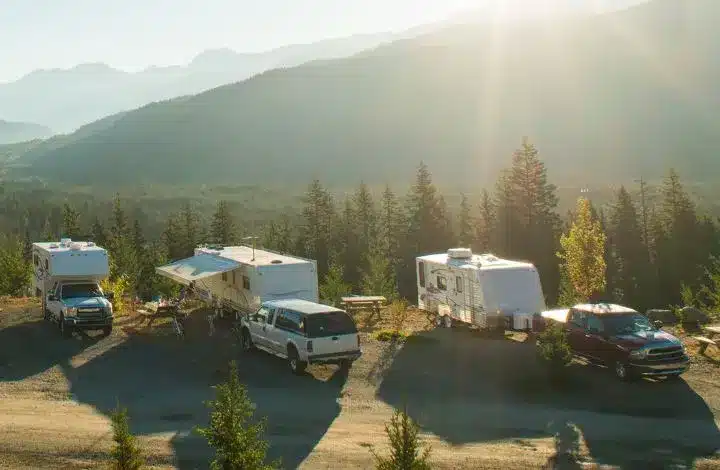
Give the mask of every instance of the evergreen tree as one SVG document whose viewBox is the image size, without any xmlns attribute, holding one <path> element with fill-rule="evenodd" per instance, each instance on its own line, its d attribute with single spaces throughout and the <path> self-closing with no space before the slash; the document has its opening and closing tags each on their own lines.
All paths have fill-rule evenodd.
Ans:
<svg viewBox="0 0 720 470">
<path fill-rule="evenodd" d="M 520 235 L 520 229 L 519 222 L 517 217 L 518 211 L 515 204 L 511 175 L 510 170 L 504 170 L 501 174 L 496 184 L 494 200 L 495 212 L 495 227 L 493 244 L 496 248 L 497 252 L 502 256 L 509 257 L 513 256 L 515 251 L 514 247 L 518 244 L 517 240 Z"/>
<path fill-rule="evenodd" d="M 97 245 L 102 247 L 107 248 L 108 238 L 104 227 L 98 217 L 96 216 L 91 228 L 91 233 L 92 241 Z"/>
<path fill-rule="evenodd" d="M 177 214 L 171 214 L 166 221 L 166 225 L 161 237 L 164 245 L 168 261 L 175 261 L 186 257 L 186 252 L 181 229 L 181 224 Z"/>
<path fill-rule="evenodd" d="M 23 296 L 26 292 L 31 280 L 31 274 L 30 263 L 24 258 L 24 245 L 21 239 L 14 237 L 7 237 L 0 240 L 0 295 Z"/>
<path fill-rule="evenodd" d="M 475 243 L 473 249 L 481 253 L 488 253 L 492 251 L 494 246 L 496 231 L 496 215 L 495 206 L 491 196 L 487 190 L 483 190 L 481 197 L 479 209 L 479 216 L 476 223 L 474 239 Z"/>
<path fill-rule="evenodd" d="M 59 241 L 59 235 L 53 228 L 50 218 L 46 218 L 43 227 L 43 234 L 42 236 L 43 240 L 48 242 L 55 241 Z"/>
<path fill-rule="evenodd" d="M 330 265 L 328 272 L 324 278 L 321 286 L 320 287 L 320 296 L 323 301 L 333 306 L 337 305 L 341 302 L 341 298 L 350 294 L 350 287 L 344 280 L 344 275 L 342 266 L 336 263 Z"/>
<path fill-rule="evenodd" d="M 462 192 L 460 207 L 458 217 L 458 243 L 464 247 L 472 247 L 475 243 L 475 222 L 467 196 Z"/>
<path fill-rule="evenodd" d="M 520 148 L 514 152 L 509 176 L 513 205 L 517 224 L 511 242 L 509 253 L 514 257 L 532 261 L 538 269 L 546 292 L 556 292 L 559 280 L 558 264 L 554 254 L 557 249 L 560 221 L 556 212 L 558 201 L 556 194 L 556 187 L 548 182 L 546 166 L 539 158 L 537 148 L 525 137 Z"/>
<path fill-rule="evenodd" d="M 376 469 L 381 470 L 428 470 L 432 467 L 429 461 L 431 448 L 423 445 L 419 436 L 419 426 L 411 419 L 406 410 L 396 410 L 390 422 L 385 429 L 390 443 L 390 457 L 384 457 L 372 452 L 376 460 Z"/>
<path fill-rule="evenodd" d="M 643 244 L 643 235 L 636 208 L 628 191 L 622 185 L 616 195 L 616 199 L 611 212 L 608 229 L 609 237 L 608 242 L 615 273 L 612 283 L 618 301 L 642 310 L 643 311 L 651 307 L 650 286 L 649 282 L 650 266 L 647 247 Z"/>
<path fill-rule="evenodd" d="M 338 223 L 339 225 L 335 231 L 335 240 L 333 244 L 337 247 L 337 262 L 343 269 L 345 283 L 352 287 L 359 285 L 360 275 L 364 262 L 362 251 L 359 240 L 362 235 L 358 227 L 360 222 L 352 202 L 349 198 L 346 198 L 343 211 Z"/>
<path fill-rule="evenodd" d="M 111 453 L 113 459 L 111 467 L 115 470 L 139 470 L 142 466 L 142 462 L 141 453 L 135 438 L 130 432 L 127 411 L 118 404 L 115 410 L 112 412 L 111 417 L 113 432 L 113 438 L 115 445 Z"/>
<path fill-rule="evenodd" d="M 63 213 L 62 236 L 73 240 L 78 239 L 81 235 L 81 230 L 79 224 L 79 214 L 70 204 L 66 203 L 63 206 Z"/>
<path fill-rule="evenodd" d="M 215 451 L 215 457 L 211 463 L 211 468 L 215 470 L 271 470 L 279 468 L 279 462 L 266 463 L 269 444 L 263 437 L 266 427 L 266 423 L 264 419 L 258 422 L 252 422 L 256 406 L 251 401 L 244 385 L 239 382 L 237 364 L 233 360 L 230 364 L 230 376 L 227 382 L 216 386 L 216 395 L 215 399 L 206 403 L 211 410 L 208 428 L 198 428 L 197 432 L 207 439 L 208 443 Z"/>
<path fill-rule="evenodd" d="M 122 206 L 120 195 L 116 194 L 113 200 L 111 215 L 111 231 L 110 235 L 111 243 L 113 242 L 130 236 L 130 228 L 128 218 Z"/>
<path fill-rule="evenodd" d="M 236 225 L 227 201 L 219 201 L 211 223 L 211 232 L 210 239 L 212 243 L 229 246 L 236 242 Z"/>
<path fill-rule="evenodd" d="M 381 210 L 379 224 L 379 230 L 380 242 L 378 247 L 388 260 L 393 271 L 397 272 L 397 269 L 402 259 L 401 252 L 401 242 L 403 239 L 405 231 L 405 220 L 399 203 L 395 195 L 390 187 L 386 186 L 382 196 Z"/>
<path fill-rule="evenodd" d="M 361 254 L 366 257 L 372 245 L 377 239 L 378 235 L 378 215 L 373 198 L 366 184 L 361 182 L 361 183 L 354 195 L 352 200 L 355 219 L 357 223 L 358 241 L 358 247 Z"/>
<path fill-rule="evenodd" d="M 318 276 L 322 279 L 328 271 L 331 257 L 333 253 L 333 230 L 337 225 L 337 217 L 332 196 L 316 178 L 310 185 L 303 199 L 304 207 L 302 211 L 302 219 L 298 243 L 302 249 L 302 254 L 317 261 Z"/>
<path fill-rule="evenodd" d="M 367 256 L 366 267 L 362 274 L 362 292 L 366 295 L 377 295 L 382 296 L 391 301 L 397 297 L 396 278 L 389 260 L 379 248 L 372 248 Z"/>
<path fill-rule="evenodd" d="M 605 275 L 606 267 L 604 258 L 605 242 L 606 237 L 602 230 L 598 221 L 593 219 L 590 201 L 584 198 L 578 199 L 576 216 L 568 235 L 562 235 L 560 242 L 563 251 L 557 255 L 563 260 L 568 277 L 578 296 L 583 301 L 591 301 L 597 295 L 605 291 L 606 283 Z"/>
<path fill-rule="evenodd" d="M 188 201 L 183 206 L 178 216 L 177 221 L 179 225 L 179 241 L 181 249 L 181 257 L 184 258 L 193 256 L 195 248 L 202 242 L 204 237 L 202 224 L 199 214 Z"/>
</svg>

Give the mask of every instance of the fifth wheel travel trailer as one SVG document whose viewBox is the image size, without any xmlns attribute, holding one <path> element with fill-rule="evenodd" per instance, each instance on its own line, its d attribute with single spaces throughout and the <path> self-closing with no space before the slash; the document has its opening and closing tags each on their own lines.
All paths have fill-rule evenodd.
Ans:
<svg viewBox="0 0 720 470">
<path fill-rule="evenodd" d="M 543 312 L 546 308 L 541 285 L 537 269 L 530 263 L 501 259 L 491 254 L 475 255 L 469 248 L 453 248 L 444 253 L 416 257 L 418 297 L 418 305 L 420 309 L 438 314 L 438 326 L 452 327 L 453 321 L 474 325 L 484 329 L 504 329 L 508 324 L 512 330 L 531 330 L 533 314 Z"/>
<path fill-rule="evenodd" d="M 195 249 L 194 256 L 156 268 L 156 273 L 187 286 L 192 285 L 192 290 L 202 298 L 209 301 L 217 301 L 226 310 L 237 314 L 255 312 L 264 301 L 285 299 L 298 299 L 313 302 L 319 302 L 317 270 L 315 261 L 246 246 L 203 246 Z"/>
</svg>

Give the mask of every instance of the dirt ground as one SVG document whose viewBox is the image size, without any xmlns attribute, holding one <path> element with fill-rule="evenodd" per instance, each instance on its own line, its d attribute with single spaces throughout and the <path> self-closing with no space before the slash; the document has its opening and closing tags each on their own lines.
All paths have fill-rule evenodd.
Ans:
<svg viewBox="0 0 720 470">
<path fill-rule="evenodd" d="M 561 393 L 549 387 L 536 361 L 534 346 L 521 334 L 492 339 L 466 329 L 432 329 L 424 315 L 413 315 L 405 327 L 419 332 L 402 345 L 376 341 L 371 333 L 386 324 L 359 314 L 364 354 L 345 377 L 335 366 L 311 366 L 305 376 L 293 376 L 283 361 L 261 353 L 240 354 L 222 324 L 211 339 L 203 315 L 192 315 L 185 341 L 174 337 L 165 321 L 148 328 L 142 315 L 119 318 L 113 335 L 104 339 L 92 333 L 62 340 L 56 328 L 42 321 L 37 305 L 27 301 L 0 301 L 0 468 L 97 468 L 106 463 L 112 442 L 108 416 L 118 400 L 129 409 L 132 431 L 137 434 L 152 467 L 189 469 L 206 468 L 211 450 L 191 431 L 208 420 L 203 402 L 213 396 L 212 386 L 225 378 L 228 360 L 237 358 L 241 376 L 257 406 L 257 415 L 266 417 L 272 457 L 281 457 L 285 468 L 328 469 L 372 468 L 371 447 L 383 453 L 386 443 L 384 427 L 395 407 L 403 407 L 420 424 L 437 468 L 510 469 L 549 468 L 719 468 L 720 362 L 711 358 L 695 358 L 692 369 L 681 380 L 618 384 L 609 371 L 581 364 L 573 365 L 572 380 Z M 577 447 L 581 462 L 562 464 L 555 454 Z"/>
</svg>

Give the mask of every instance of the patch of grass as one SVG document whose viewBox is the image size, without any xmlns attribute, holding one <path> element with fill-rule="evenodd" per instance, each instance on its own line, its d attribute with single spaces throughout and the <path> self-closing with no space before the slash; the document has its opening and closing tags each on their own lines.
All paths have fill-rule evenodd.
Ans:
<svg viewBox="0 0 720 470">
<path fill-rule="evenodd" d="M 406 341 L 409 336 L 406 332 L 402 331 L 398 331 L 393 329 L 382 329 L 376 332 L 371 336 L 376 340 L 385 342 L 398 341 Z"/>
</svg>

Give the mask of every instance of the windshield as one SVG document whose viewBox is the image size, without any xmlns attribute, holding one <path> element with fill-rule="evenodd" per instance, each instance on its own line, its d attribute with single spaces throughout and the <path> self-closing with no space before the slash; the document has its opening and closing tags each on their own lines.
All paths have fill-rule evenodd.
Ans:
<svg viewBox="0 0 720 470">
<path fill-rule="evenodd" d="M 87 297 L 97 297 L 103 295 L 98 285 L 94 284 L 73 284 L 69 285 L 65 285 L 62 287 L 61 298 L 65 299 Z"/>
<path fill-rule="evenodd" d="M 609 315 L 603 317 L 604 324 L 611 334 L 629 334 L 641 332 L 655 331 L 655 328 L 646 317 L 640 314 L 633 314 L 631 315 Z"/>
<path fill-rule="evenodd" d="M 317 338 L 329 336 L 351 334 L 357 333 L 357 329 L 355 324 L 351 317 L 346 312 L 330 312 L 318 314 L 308 315 L 305 321 L 305 331 L 307 336 L 311 338 Z"/>
</svg>

